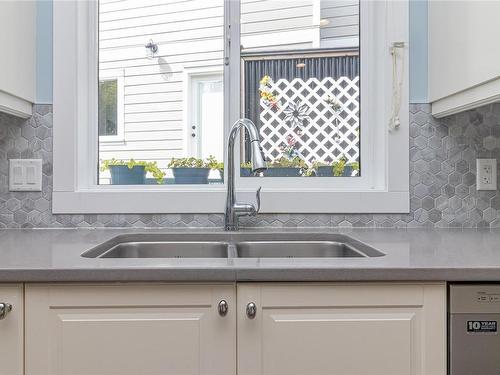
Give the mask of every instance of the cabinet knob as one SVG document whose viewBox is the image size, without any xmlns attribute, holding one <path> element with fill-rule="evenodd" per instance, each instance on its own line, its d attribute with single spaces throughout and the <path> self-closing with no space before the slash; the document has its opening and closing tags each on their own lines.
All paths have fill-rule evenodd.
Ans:
<svg viewBox="0 0 500 375">
<path fill-rule="evenodd" d="M 249 319 L 254 319 L 256 316 L 257 311 L 257 307 L 255 303 L 251 302 L 247 304 L 246 309 L 246 314 Z"/>
<path fill-rule="evenodd" d="M 12 305 L 8 303 L 1 303 L 0 301 L 0 320 L 4 319 L 8 314 L 8 313 L 12 311 Z"/>
<path fill-rule="evenodd" d="M 223 317 L 227 315 L 228 309 L 228 305 L 227 301 L 223 300 L 221 300 L 218 305 L 218 309 L 219 315 Z"/>
</svg>

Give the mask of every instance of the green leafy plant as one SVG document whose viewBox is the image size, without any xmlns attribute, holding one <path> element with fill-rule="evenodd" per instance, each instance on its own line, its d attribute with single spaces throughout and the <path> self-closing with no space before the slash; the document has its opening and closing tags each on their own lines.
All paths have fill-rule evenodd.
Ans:
<svg viewBox="0 0 500 375">
<path fill-rule="evenodd" d="M 281 157 L 281 158 L 275 160 L 269 163 L 268 162 L 268 167 L 271 168 L 299 168 L 306 169 L 308 168 L 307 164 L 304 160 L 299 157 L 295 157 L 290 159 L 285 157 Z"/>
<path fill-rule="evenodd" d="M 224 166 L 222 162 L 217 161 L 213 155 L 210 155 L 207 159 L 202 159 L 193 157 L 187 158 L 173 158 L 168 165 L 168 168 L 206 168 L 214 170 L 223 170 Z"/>
<path fill-rule="evenodd" d="M 103 171 L 110 169 L 111 166 L 126 166 L 130 169 L 136 166 L 143 166 L 146 172 L 151 173 L 156 180 L 158 184 L 162 184 L 165 176 L 165 172 L 164 172 L 158 167 L 156 162 L 139 161 L 135 161 L 133 158 L 128 161 L 113 159 L 108 160 L 104 160 L 101 164 L 100 170 Z"/>
<path fill-rule="evenodd" d="M 347 165 L 352 167 L 353 170 L 355 170 L 359 171 L 359 162 L 350 162 L 352 163 L 348 163 Z"/>
<path fill-rule="evenodd" d="M 252 167 L 252 163 L 249 161 L 245 162 L 242 162 L 240 166 L 242 167 L 240 168 L 246 168 L 251 169 Z"/>
<path fill-rule="evenodd" d="M 320 167 L 332 167 L 332 165 L 330 164 L 317 161 L 314 161 L 307 169 L 304 173 L 304 175 L 308 177 L 317 175 L 317 172 Z"/>
<path fill-rule="evenodd" d="M 213 155 L 210 155 L 206 160 L 208 168 L 212 169 L 213 170 L 218 170 L 222 172 L 224 169 L 224 164 L 223 162 L 219 162 Z"/>
<path fill-rule="evenodd" d="M 344 156 L 342 156 L 339 160 L 333 163 L 333 172 L 334 176 L 338 176 L 336 177 L 342 176 L 347 162 L 347 158 Z"/>
<path fill-rule="evenodd" d="M 352 162 L 347 164 L 346 165 L 346 166 L 350 166 L 355 173 L 352 175 L 354 176 L 358 176 L 359 174 L 360 167 L 359 162 Z"/>
</svg>

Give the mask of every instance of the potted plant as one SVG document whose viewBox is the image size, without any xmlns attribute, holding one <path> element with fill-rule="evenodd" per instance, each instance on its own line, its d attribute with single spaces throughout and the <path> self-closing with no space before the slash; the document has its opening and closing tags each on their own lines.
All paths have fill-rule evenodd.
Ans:
<svg viewBox="0 0 500 375">
<path fill-rule="evenodd" d="M 285 157 L 281 157 L 268 164 L 268 169 L 264 171 L 264 176 L 269 177 L 299 177 L 307 171 L 308 167 L 305 161 L 299 157 L 295 157 L 291 159 Z"/>
<path fill-rule="evenodd" d="M 223 183 L 224 179 L 224 163 L 222 162 L 217 161 L 214 156 L 210 155 L 207 159 L 207 166 L 212 170 L 216 170 L 218 171 L 220 175 L 220 179 L 221 179 Z"/>
<path fill-rule="evenodd" d="M 359 176 L 360 169 L 359 166 L 359 162 L 352 162 L 346 165 L 346 168 L 350 167 L 350 172 L 349 176 Z"/>
<path fill-rule="evenodd" d="M 116 185 L 138 185 L 146 183 L 146 175 L 148 172 L 152 174 L 156 180 L 158 184 L 162 184 L 164 179 L 165 173 L 159 169 L 156 162 L 136 161 L 133 158 L 128 161 L 118 160 L 114 159 L 102 161 L 101 171 L 109 170 L 111 175 L 111 184 Z"/>
<path fill-rule="evenodd" d="M 252 166 L 250 161 L 246 162 L 241 163 L 240 168 L 240 176 L 243 177 L 249 177 L 253 176 L 252 171 Z"/>
<path fill-rule="evenodd" d="M 207 184 L 210 170 L 220 170 L 222 164 L 222 170 L 223 168 L 223 164 L 217 161 L 213 155 L 204 160 L 196 157 L 172 159 L 168 166 L 172 170 L 176 184 Z"/>
<path fill-rule="evenodd" d="M 306 173 L 307 176 L 328 177 L 330 177 L 334 176 L 333 168 L 333 164 L 324 163 L 316 161 L 312 163 L 311 167 Z"/>
</svg>

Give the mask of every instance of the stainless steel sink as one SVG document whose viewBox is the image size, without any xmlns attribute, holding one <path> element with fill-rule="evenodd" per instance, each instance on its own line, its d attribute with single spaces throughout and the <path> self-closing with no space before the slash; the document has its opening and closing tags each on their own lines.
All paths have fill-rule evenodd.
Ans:
<svg viewBox="0 0 500 375">
<path fill-rule="evenodd" d="M 342 257 L 364 257 L 368 255 L 344 243 L 329 241 L 275 241 L 261 242 L 257 241 L 255 242 L 242 242 L 236 244 L 238 256 L 244 258 L 302 258 L 306 257 L 310 258 L 327 257 L 339 258 Z"/>
<path fill-rule="evenodd" d="M 260 233 L 250 233 L 239 232 L 235 233 L 162 233 L 120 235 L 83 253 L 82 257 L 93 258 L 233 258 L 237 257 L 244 258 L 360 258 L 385 256 L 385 254 L 363 243 L 352 238 L 341 234 L 319 233 L 274 233 L 270 232 Z"/>
<path fill-rule="evenodd" d="M 83 257 L 96 258 L 229 258 L 228 250 L 229 244 L 222 241 L 204 239 L 196 235 L 178 235 L 166 236 L 146 235 L 140 234 L 138 235 L 131 235 L 119 236 L 96 247 L 82 254 Z"/>
<path fill-rule="evenodd" d="M 227 258 L 227 244 L 215 242 L 129 242 L 117 245 L 101 255 L 100 258 Z"/>
</svg>

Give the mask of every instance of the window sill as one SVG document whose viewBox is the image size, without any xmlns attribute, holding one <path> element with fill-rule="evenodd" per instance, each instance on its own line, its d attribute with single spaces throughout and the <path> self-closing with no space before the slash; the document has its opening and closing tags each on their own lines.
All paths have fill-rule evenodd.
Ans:
<svg viewBox="0 0 500 375">
<path fill-rule="evenodd" d="M 224 213 L 226 193 L 223 186 L 199 190 L 168 191 L 150 188 L 148 193 L 144 195 L 144 190 L 120 189 L 98 190 L 84 190 L 73 192 L 54 191 L 53 196 L 53 212 L 57 214 L 129 214 L 208 213 Z M 405 191 L 398 192 L 376 191 L 341 191 L 311 190 L 307 191 L 287 190 L 274 190 L 269 189 L 262 191 L 262 213 L 341 213 L 345 214 L 362 213 L 409 213 L 409 192 Z M 255 199 L 255 191 L 241 190 L 238 194 L 238 200 L 252 203 Z"/>
</svg>

